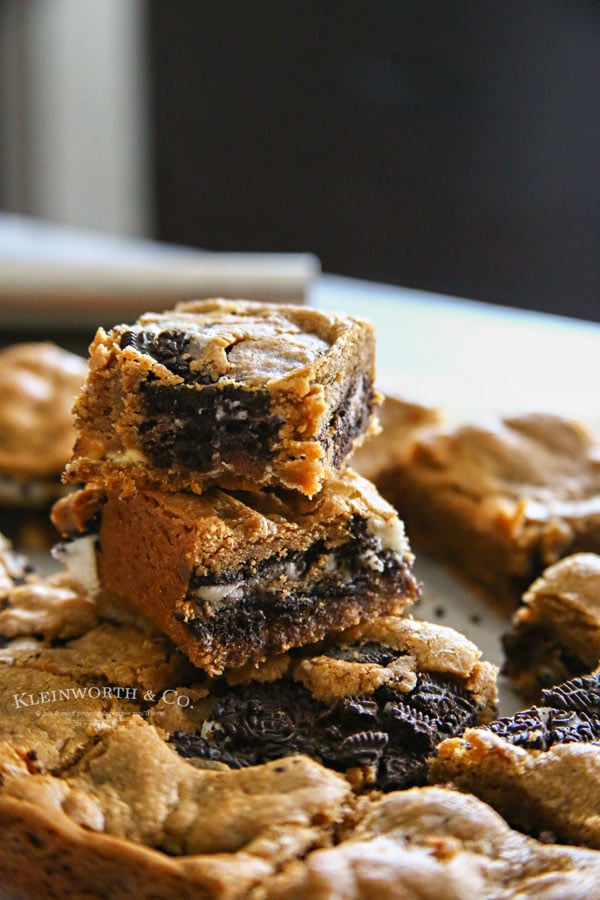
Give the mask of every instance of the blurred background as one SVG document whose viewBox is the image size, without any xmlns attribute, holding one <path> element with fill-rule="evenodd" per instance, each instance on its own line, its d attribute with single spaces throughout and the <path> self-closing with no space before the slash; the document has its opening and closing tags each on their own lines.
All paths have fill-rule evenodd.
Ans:
<svg viewBox="0 0 600 900">
<path fill-rule="evenodd" d="M 595 0 L 382 0 L 340 3 L 281 0 L 0 0 L 0 209 L 118 235 L 141 236 L 207 250 L 312 252 L 326 271 L 512 306 L 600 321 L 600 4 Z"/>
</svg>

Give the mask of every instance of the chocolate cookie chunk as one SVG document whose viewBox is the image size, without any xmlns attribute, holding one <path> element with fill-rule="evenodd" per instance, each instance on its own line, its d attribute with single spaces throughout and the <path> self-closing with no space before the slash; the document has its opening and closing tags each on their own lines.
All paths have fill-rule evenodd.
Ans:
<svg viewBox="0 0 600 900">
<path fill-rule="evenodd" d="M 346 772 L 356 786 L 393 790 L 426 782 L 426 759 L 444 737 L 461 734 L 466 727 L 490 718 L 496 701 L 494 668 L 479 661 L 476 648 L 452 630 L 389 616 L 363 630 L 361 635 L 343 635 L 325 647 L 292 653 L 279 661 L 276 679 L 268 670 L 264 681 L 218 682 L 200 710 L 190 716 L 195 730 L 177 730 L 172 739 L 180 755 L 240 768 L 295 754 L 305 754 L 338 771 Z M 241 679 L 262 676 L 248 668 Z"/>
<path fill-rule="evenodd" d="M 450 780 L 462 789 L 471 791 L 492 805 L 513 824 L 534 834 L 546 831 L 562 840 L 600 848 L 600 827 L 597 813 L 600 801 L 600 673 L 574 679 L 542 693 L 541 704 L 491 723 L 486 727 L 468 728 L 461 738 L 446 740 L 439 745 L 431 765 L 430 778 L 436 782 Z"/>
</svg>

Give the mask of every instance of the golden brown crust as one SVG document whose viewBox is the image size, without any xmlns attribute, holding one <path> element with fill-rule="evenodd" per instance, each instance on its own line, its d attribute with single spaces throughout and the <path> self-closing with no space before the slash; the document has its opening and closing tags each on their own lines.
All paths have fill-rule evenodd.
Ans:
<svg viewBox="0 0 600 900">
<path fill-rule="evenodd" d="M 349 695 L 371 694 L 384 683 L 401 693 L 414 689 L 419 672 L 438 673 L 455 680 L 467 690 L 482 709 L 482 721 L 488 721 L 495 709 L 497 701 L 496 668 L 487 662 L 480 661 L 481 653 L 473 643 L 451 628 L 397 616 L 383 616 L 369 624 L 350 629 L 335 638 L 334 645 L 345 646 L 357 645 L 357 656 L 360 642 L 372 641 L 398 651 L 398 655 L 393 662 L 385 666 L 372 663 L 360 663 L 328 656 L 326 647 L 321 655 L 314 655 L 290 664 L 290 675 L 307 687 L 316 698 L 330 704 Z"/>
<path fill-rule="evenodd" d="M 103 734 L 118 725 L 122 718 L 142 709 L 145 696 L 198 679 L 198 673 L 168 639 L 148 623 L 143 627 L 104 621 L 97 605 L 70 576 L 62 572 L 44 579 L 32 574 L 22 577 L 20 566 L 15 566 L 9 548 L 5 545 L 0 556 L 0 573 L 4 572 L 5 581 L 0 612 L 0 677 L 1 739 L 9 741 L 31 770 L 58 772 L 69 766 Z"/>
<path fill-rule="evenodd" d="M 140 696 L 146 693 L 155 694 L 165 689 L 186 684 L 199 679 L 199 674 L 182 653 L 160 632 L 153 630 L 145 632 L 131 625 L 102 622 L 81 636 L 70 641 L 65 646 L 37 647 L 33 653 L 20 653 L 16 666 L 69 677 L 82 684 L 91 678 L 96 679 L 95 683 L 124 686 L 136 689 Z"/>
<path fill-rule="evenodd" d="M 350 790 L 345 780 L 301 756 L 252 769 L 222 772 L 196 769 L 177 756 L 145 722 L 134 716 L 90 750 L 71 771 L 61 778 L 31 774 L 6 761 L 0 806 L 0 820 L 5 823 L 3 846 L 0 850 L 5 883 L 40 897 L 42 888 L 51 888 L 55 896 L 68 896 L 75 889 L 78 896 L 170 897 L 179 889 L 179 896 L 240 897 L 255 883 L 288 860 L 328 842 L 331 824 L 341 818 Z"/>
<path fill-rule="evenodd" d="M 78 436 L 72 461 L 66 470 L 71 481 L 98 481 L 109 487 L 132 492 L 135 488 L 200 492 L 212 483 L 233 490 L 254 490 L 261 485 L 282 485 L 312 496 L 320 489 L 324 479 L 338 469 L 353 446 L 361 442 L 364 431 L 376 428 L 374 409 L 380 397 L 372 388 L 374 378 L 374 329 L 369 323 L 307 308 L 240 301 L 210 300 L 181 305 L 165 313 L 142 316 L 134 326 L 118 326 L 108 334 L 100 328 L 90 349 L 89 375 L 75 407 Z M 208 467 L 198 461 L 205 447 L 197 446 L 197 465 L 187 449 L 185 466 L 174 460 L 168 465 L 151 461 L 143 435 L 147 420 L 143 397 L 144 385 L 150 381 L 169 393 L 183 388 L 187 401 L 200 403 L 209 390 L 214 401 L 225 391 L 235 389 L 236 403 L 253 402 L 259 395 L 268 408 L 269 423 L 281 422 L 271 451 L 256 455 L 255 446 L 244 444 L 244 432 L 239 432 L 238 447 L 227 450 L 221 459 L 213 442 L 210 447 L 212 462 Z M 124 334 L 146 332 L 185 333 L 192 341 L 189 381 L 132 344 L 120 347 Z M 345 410 L 352 433 L 340 454 L 343 424 L 336 425 L 339 410 Z M 249 406 L 248 417 L 260 415 Z M 202 380 L 192 377 L 201 370 Z"/>
<path fill-rule="evenodd" d="M 591 851 L 540 843 L 510 829 L 500 817 L 476 798 L 441 788 L 415 788 L 404 792 L 396 792 L 374 802 L 352 832 L 336 846 L 314 851 L 303 862 L 293 862 L 253 891 L 253 900 L 306 900 L 318 898 L 350 897 L 361 900 L 373 897 L 383 900 L 408 897 L 423 900 L 471 898 L 521 897 L 560 900 L 567 897 L 596 899 L 600 865 L 600 854 Z"/>
</svg>

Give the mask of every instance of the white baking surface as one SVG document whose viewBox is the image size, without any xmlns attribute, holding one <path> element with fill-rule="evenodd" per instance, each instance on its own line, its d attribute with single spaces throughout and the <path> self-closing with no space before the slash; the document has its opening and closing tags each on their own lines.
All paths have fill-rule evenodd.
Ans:
<svg viewBox="0 0 600 900">
<path fill-rule="evenodd" d="M 475 643 L 482 653 L 482 658 L 501 668 L 503 658 L 501 636 L 509 627 L 509 619 L 466 587 L 443 566 L 424 556 L 417 556 L 414 571 L 422 586 L 422 599 L 409 611 L 416 618 L 455 628 Z M 523 706 L 504 677 L 499 674 L 499 715 L 509 715 Z"/>
</svg>

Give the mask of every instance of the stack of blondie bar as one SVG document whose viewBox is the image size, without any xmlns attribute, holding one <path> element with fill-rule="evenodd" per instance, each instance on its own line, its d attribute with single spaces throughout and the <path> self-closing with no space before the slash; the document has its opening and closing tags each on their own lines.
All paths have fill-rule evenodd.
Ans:
<svg viewBox="0 0 600 900">
<path fill-rule="evenodd" d="M 227 669 L 258 665 L 277 654 L 325 639 L 378 616 L 398 613 L 417 598 L 418 588 L 411 570 L 412 557 L 401 520 L 372 484 L 346 466 L 347 457 L 368 432 L 376 430 L 378 395 L 374 385 L 375 341 L 372 325 L 353 317 L 333 315 L 308 308 L 219 300 L 185 303 L 161 314 L 145 314 L 134 324 L 99 331 L 92 345 L 87 380 L 75 406 L 77 439 L 67 477 L 86 486 L 57 504 L 52 519 L 69 540 L 62 552 L 75 561 L 94 556 L 101 587 L 146 614 L 206 673 L 217 676 Z"/>
</svg>

